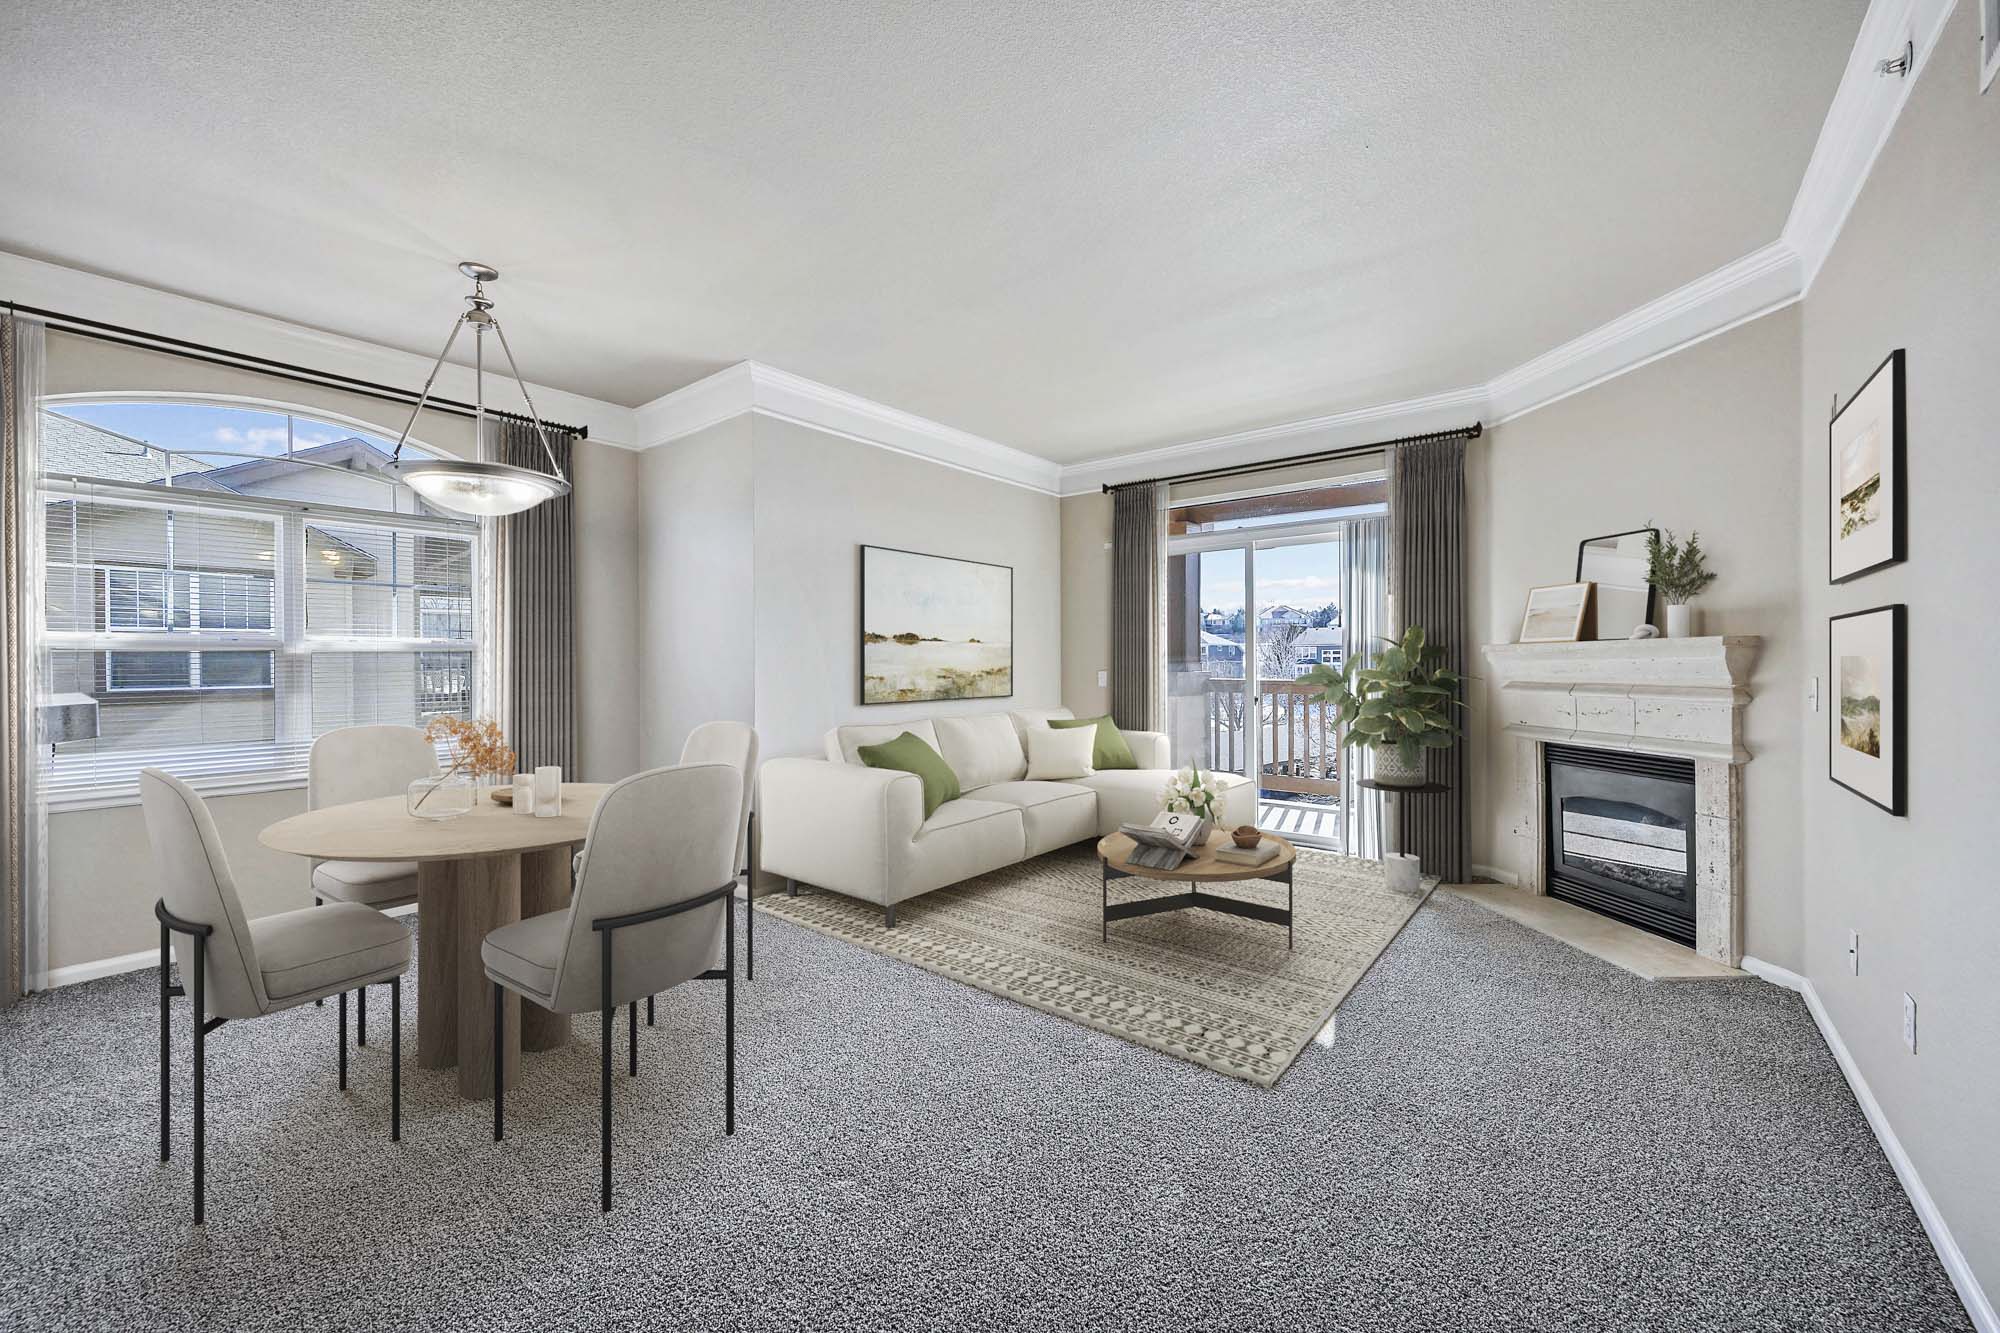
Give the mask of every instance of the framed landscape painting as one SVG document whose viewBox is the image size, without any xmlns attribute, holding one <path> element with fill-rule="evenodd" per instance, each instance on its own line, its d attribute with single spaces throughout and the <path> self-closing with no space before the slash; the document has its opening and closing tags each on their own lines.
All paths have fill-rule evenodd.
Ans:
<svg viewBox="0 0 2000 1333">
<path fill-rule="evenodd" d="M 1592 608 L 1594 585 L 1586 581 L 1531 588 L 1518 637 L 1518 643 L 1574 642 L 1582 636 L 1587 616 Z"/>
<path fill-rule="evenodd" d="M 1897 604 L 1831 617 L 1829 639 L 1831 702 L 1829 713 L 1829 776 L 1833 781 L 1894 815 L 1905 814 L 1905 690 L 1904 686 L 1905 606 Z"/>
<path fill-rule="evenodd" d="M 1838 584 L 1905 559 L 1904 502 L 1905 411 L 1904 406 L 1904 351 L 1898 348 L 1879 366 L 1860 390 L 1833 416 L 1829 432 L 1828 538 L 1830 583 Z"/>
<path fill-rule="evenodd" d="M 861 547 L 860 648 L 862 705 L 957 699 L 998 698 L 1012 696 L 1013 571 L 1012 567 L 865 545 Z"/>
</svg>

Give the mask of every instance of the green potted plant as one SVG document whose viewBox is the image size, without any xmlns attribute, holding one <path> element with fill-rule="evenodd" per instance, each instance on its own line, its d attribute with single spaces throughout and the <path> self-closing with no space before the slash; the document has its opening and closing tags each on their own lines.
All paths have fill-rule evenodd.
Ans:
<svg viewBox="0 0 2000 1333">
<path fill-rule="evenodd" d="M 1648 579 L 1659 591 L 1667 603 L 1667 638 L 1686 638 L 1692 634 L 1691 599 L 1708 587 L 1718 576 L 1706 568 L 1706 554 L 1701 545 L 1698 531 L 1691 531 L 1685 543 L 1681 543 L 1670 529 L 1663 537 L 1657 529 L 1647 537 Z"/>
<path fill-rule="evenodd" d="M 1374 753 L 1374 781 L 1386 787 L 1418 787 L 1426 781 L 1423 760 L 1424 750 L 1448 748 L 1461 733 L 1452 710 L 1465 708 L 1457 693 L 1463 677 L 1445 668 L 1443 650 L 1427 643 L 1424 628 L 1411 625 L 1399 641 L 1385 639 L 1373 666 L 1349 663 L 1341 671 L 1318 665 L 1299 679 L 1322 687 L 1320 701 L 1336 706 L 1350 745 L 1369 745 Z"/>
</svg>

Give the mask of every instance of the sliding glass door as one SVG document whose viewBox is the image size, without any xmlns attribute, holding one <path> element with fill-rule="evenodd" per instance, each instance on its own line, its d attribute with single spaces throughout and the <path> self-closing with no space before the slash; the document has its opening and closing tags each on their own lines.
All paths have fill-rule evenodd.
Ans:
<svg viewBox="0 0 2000 1333">
<path fill-rule="evenodd" d="M 1367 556 L 1372 543 L 1350 541 L 1370 519 L 1379 527 L 1380 505 L 1364 505 L 1341 512 L 1261 517 L 1261 521 L 1206 526 L 1182 520 L 1169 528 L 1166 609 L 1168 724 L 1176 761 L 1243 775 L 1258 783 L 1257 823 L 1296 841 L 1335 848 L 1356 841 L 1335 710 L 1319 700 L 1320 688 L 1298 679 L 1317 665 L 1339 670 L 1352 650 L 1355 628 L 1380 633 L 1381 563 Z"/>
</svg>

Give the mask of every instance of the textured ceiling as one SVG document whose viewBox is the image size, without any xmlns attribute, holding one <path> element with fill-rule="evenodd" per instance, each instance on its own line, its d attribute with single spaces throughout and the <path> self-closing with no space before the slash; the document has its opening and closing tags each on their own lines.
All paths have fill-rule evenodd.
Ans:
<svg viewBox="0 0 2000 1333">
<path fill-rule="evenodd" d="M 1538 0 L 1509 3 L 894 3 L 822 0 L 625 3 L 127 3 L 87 0 L 0 13 L 0 247 L 431 355 L 464 289 L 451 264 L 471 256 L 501 267 L 500 311 L 531 379 L 632 406 L 748 357 L 1065 462 L 1459 387 L 1483 380 L 1778 237 L 1857 29 L 1863 0 L 1700 0 L 1664 5 Z"/>
</svg>

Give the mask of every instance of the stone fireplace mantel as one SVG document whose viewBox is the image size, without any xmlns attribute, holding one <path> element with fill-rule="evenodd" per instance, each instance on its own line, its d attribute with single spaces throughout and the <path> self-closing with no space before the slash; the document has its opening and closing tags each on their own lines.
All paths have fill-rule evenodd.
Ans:
<svg viewBox="0 0 2000 1333">
<path fill-rule="evenodd" d="M 1546 838 L 1543 745 L 1553 743 L 1674 755 L 1694 760 L 1696 779 L 1696 948 L 1701 954 L 1734 967 L 1740 962 L 1742 925 L 1741 765 L 1752 757 L 1743 742 L 1743 715 L 1751 696 L 1747 683 L 1762 641 L 1756 635 L 1542 644 L 1498 644 L 1485 646 L 1496 719 L 1506 735 L 1498 807 L 1507 828 L 1497 867 L 1530 892 L 1545 893 Z"/>
</svg>

